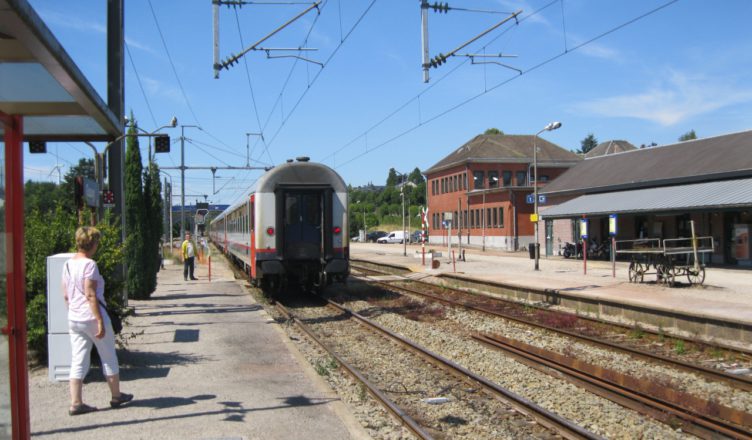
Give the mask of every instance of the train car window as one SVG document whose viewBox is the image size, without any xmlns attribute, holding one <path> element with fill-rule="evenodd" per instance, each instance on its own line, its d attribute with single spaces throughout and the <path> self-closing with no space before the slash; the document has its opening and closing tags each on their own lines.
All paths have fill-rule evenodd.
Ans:
<svg viewBox="0 0 752 440">
<path fill-rule="evenodd" d="M 255 229 L 255 218 L 254 203 L 251 203 L 250 208 L 250 229 Z"/>
<path fill-rule="evenodd" d="M 300 220 L 299 205 L 299 201 L 297 197 L 286 197 L 285 201 L 286 203 L 285 209 L 286 217 L 285 221 L 287 225 L 297 224 Z"/>
<path fill-rule="evenodd" d="M 304 222 L 310 225 L 320 226 L 322 218 L 321 213 L 320 199 L 318 195 L 303 195 L 303 203 L 305 203 L 305 209 L 304 213 L 305 217 Z"/>
</svg>

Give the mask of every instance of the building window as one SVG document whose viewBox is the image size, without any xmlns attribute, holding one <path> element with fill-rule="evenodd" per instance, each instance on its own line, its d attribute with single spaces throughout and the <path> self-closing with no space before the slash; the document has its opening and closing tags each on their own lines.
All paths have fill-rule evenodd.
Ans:
<svg viewBox="0 0 752 440">
<path fill-rule="evenodd" d="M 492 217 L 491 208 L 487 208 L 486 211 L 486 225 L 488 225 L 488 227 L 491 227 L 492 223 Z"/>
<path fill-rule="evenodd" d="M 474 171 L 473 175 L 474 179 L 474 189 L 480 189 L 484 188 L 484 172 L 482 171 Z"/>
<path fill-rule="evenodd" d="M 469 211 L 465 210 L 463 212 L 463 226 L 466 228 L 468 228 L 468 212 Z"/>
<path fill-rule="evenodd" d="M 498 225 L 497 209 L 495 208 L 492 209 L 493 213 L 493 227 L 497 227 Z"/>
<path fill-rule="evenodd" d="M 464 172 L 462 176 L 463 184 L 463 190 L 465 190 L 465 192 L 468 188 L 467 179 L 467 174 L 465 173 Z"/>
<path fill-rule="evenodd" d="M 511 186 L 512 184 L 512 171 L 506 170 L 505 169 L 502 173 L 503 181 L 503 185 L 506 186 Z"/>
<path fill-rule="evenodd" d="M 526 171 L 517 171 L 516 174 L 516 180 L 517 186 L 526 186 L 527 182 L 527 175 Z"/>
<path fill-rule="evenodd" d="M 455 174 L 455 176 L 452 176 L 452 181 L 453 191 L 455 191 L 455 193 L 458 189 L 458 178 Z"/>
<path fill-rule="evenodd" d="M 549 181 L 549 176 L 547 175 L 540 175 L 539 177 L 539 181 L 544 183 Z"/>
<path fill-rule="evenodd" d="M 489 188 L 493 188 L 498 187 L 499 181 L 498 171 L 489 171 L 488 174 L 488 182 Z"/>
<path fill-rule="evenodd" d="M 499 228 L 503 228 L 504 226 L 504 208 L 502 207 L 498 209 L 499 213 Z"/>
<path fill-rule="evenodd" d="M 481 228 L 483 226 L 481 222 L 481 215 L 480 217 L 481 211 L 478 209 L 476 209 L 475 212 L 476 222 L 476 226 L 477 228 Z"/>
</svg>

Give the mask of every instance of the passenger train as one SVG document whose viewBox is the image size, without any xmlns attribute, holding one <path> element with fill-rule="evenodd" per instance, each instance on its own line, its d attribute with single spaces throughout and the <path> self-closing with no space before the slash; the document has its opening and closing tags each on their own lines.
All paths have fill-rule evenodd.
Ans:
<svg viewBox="0 0 752 440">
<path fill-rule="evenodd" d="M 251 284 L 273 293 L 286 285 L 297 283 L 308 289 L 322 289 L 333 282 L 345 282 L 349 274 L 348 201 L 347 188 L 342 178 L 332 169 L 322 164 L 309 162 L 308 157 L 300 157 L 270 170 L 258 180 L 256 190 L 243 200 L 231 206 L 211 221 L 209 228 L 210 240 L 249 273 Z"/>
</svg>

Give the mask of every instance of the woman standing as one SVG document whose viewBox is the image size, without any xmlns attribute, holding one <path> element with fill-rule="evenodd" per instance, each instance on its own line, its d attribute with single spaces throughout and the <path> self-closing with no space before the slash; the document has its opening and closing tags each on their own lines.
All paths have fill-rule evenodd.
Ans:
<svg viewBox="0 0 752 440">
<path fill-rule="evenodd" d="M 113 409 L 132 400 L 133 395 L 120 392 L 118 360 L 115 349 L 115 339 L 109 317 L 104 308 L 104 280 L 100 274 L 96 263 L 92 258 L 97 250 L 101 235 L 99 230 L 93 227 L 81 227 L 76 232 L 75 237 L 78 250 L 74 257 L 66 262 L 63 272 L 63 291 L 68 311 L 69 331 L 72 350 L 72 356 L 69 379 L 71 399 L 69 415 L 84 414 L 98 409 L 82 402 L 82 382 L 89 369 L 92 344 L 96 345 L 102 363 L 102 367 L 112 396 L 110 404 Z"/>
</svg>

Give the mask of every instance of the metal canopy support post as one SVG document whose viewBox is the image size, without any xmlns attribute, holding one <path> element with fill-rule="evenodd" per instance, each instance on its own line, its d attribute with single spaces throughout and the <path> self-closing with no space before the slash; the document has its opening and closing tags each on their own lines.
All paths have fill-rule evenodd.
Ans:
<svg viewBox="0 0 752 440">
<path fill-rule="evenodd" d="M 423 78 L 424 83 L 428 83 L 430 81 L 429 70 L 430 66 L 429 62 L 430 60 L 429 47 L 428 24 L 428 12 L 429 4 L 427 0 L 421 0 L 421 18 L 422 40 L 422 44 L 423 52 L 422 56 Z"/>
<path fill-rule="evenodd" d="M 23 154 L 23 117 L 16 115 L 8 116 L 0 112 L 0 122 L 4 123 L 5 161 L 5 231 L 6 261 L 7 307 L 8 319 L 7 326 L 1 330 L 8 338 L 9 350 L 10 402 L 13 439 L 30 439 L 29 397 L 28 392 L 26 309 L 25 296 L 24 209 Z"/>
</svg>

